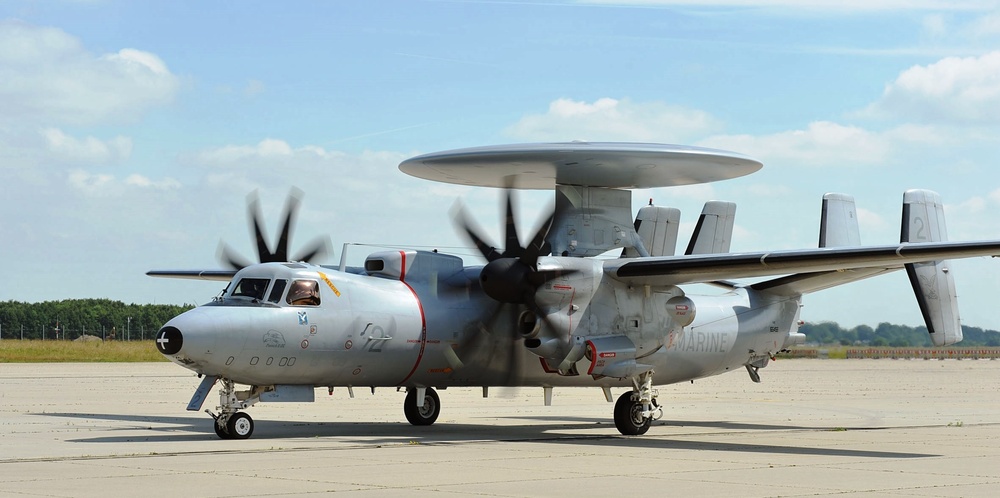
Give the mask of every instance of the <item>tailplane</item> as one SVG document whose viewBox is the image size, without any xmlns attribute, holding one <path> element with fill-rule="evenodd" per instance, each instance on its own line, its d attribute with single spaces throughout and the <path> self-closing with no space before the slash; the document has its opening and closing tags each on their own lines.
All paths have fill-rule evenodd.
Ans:
<svg viewBox="0 0 1000 498">
<path fill-rule="evenodd" d="M 711 201 L 706 203 L 693 233 L 685 254 L 689 255 L 729 253 L 730 249 L 735 218 L 736 204 L 731 202 L 719 201 Z"/>
<path fill-rule="evenodd" d="M 933 261 L 924 263 L 906 264 L 905 268 L 914 291 L 932 341 L 937 346 L 951 345 L 962 340 L 963 336 L 960 320 L 954 279 L 949 269 L 948 261 Z M 926 190 L 909 190 L 904 193 L 901 238 L 903 243 L 935 242 L 947 240 L 944 212 L 941 198 L 937 193 Z"/>
<path fill-rule="evenodd" d="M 828 193 L 823 196 L 819 242 L 819 248 L 831 247 L 861 246 L 858 220 L 854 197 L 846 194 Z"/>
<path fill-rule="evenodd" d="M 644 247 L 649 253 L 644 256 L 673 256 L 675 252 L 680 218 L 680 210 L 673 208 L 654 206 L 651 199 L 650 204 L 641 208 L 638 212 L 635 221 L 634 227 Z M 644 255 L 637 248 L 625 247 L 623 257 L 632 258 Z"/>
</svg>

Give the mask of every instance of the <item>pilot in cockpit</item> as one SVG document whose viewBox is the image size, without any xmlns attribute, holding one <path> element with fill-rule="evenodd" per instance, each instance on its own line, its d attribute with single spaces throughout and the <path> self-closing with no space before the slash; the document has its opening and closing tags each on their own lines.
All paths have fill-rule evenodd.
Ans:
<svg viewBox="0 0 1000 498">
<path fill-rule="evenodd" d="M 286 300 L 288 304 L 300 306 L 302 305 L 311 306 L 318 306 L 320 302 L 318 282 L 310 280 L 295 280 L 292 284 L 288 292 Z"/>
<path fill-rule="evenodd" d="M 270 281 L 269 279 L 247 278 L 243 278 L 239 283 L 233 293 L 233 297 L 241 296 L 248 297 L 257 300 L 262 300 L 267 287 Z"/>
</svg>

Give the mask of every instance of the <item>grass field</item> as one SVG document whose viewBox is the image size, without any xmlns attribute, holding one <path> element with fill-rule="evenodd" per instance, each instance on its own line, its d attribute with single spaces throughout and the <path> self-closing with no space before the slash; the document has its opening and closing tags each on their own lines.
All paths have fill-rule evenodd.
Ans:
<svg viewBox="0 0 1000 498">
<path fill-rule="evenodd" d="M 107 362 L 149 362 L 168 361 L 158 352 L 152 340 L 127 342 L 119 341 L 79 341 L 1 340 L 0 345 L 0 363 Z"/>
</svg>

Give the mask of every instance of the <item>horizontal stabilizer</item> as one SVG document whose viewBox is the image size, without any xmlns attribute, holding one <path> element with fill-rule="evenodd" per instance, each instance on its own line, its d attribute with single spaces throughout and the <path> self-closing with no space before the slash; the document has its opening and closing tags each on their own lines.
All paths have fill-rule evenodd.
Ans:
<svg viewBox="0 0 1000 498">
<path fill-rule="evenodd" d="M 823 196 L 819 243 L 819 247 L 844 247 L 861 245 L 857 215 L 854 198 L 850 195 L 834 193 L 828 193 Z"/>
<path fill-rule="evenodd" d="M 954 280 L 947 261 L 939 260 L 927 262 L 906 264 L 905 268 L 915 294 L 933 343 L 938 346 L 951 345 L 963 339 Z M 945 220 L 943 206 L 940 196 L 934 192 L 926 190 L 910 190 L 904 193 L 901 238 L 903 243 L 938 242 L 947 240 Z"/>
<path fill-rule="evenodd" d="M 717 254 L 729 253 L 735 218 L 736 204 L 731 202 L 717 201 L 709 201 L 705 205 L 696 226 L 689 244 L 685 253 L 686 255 Z"/>
<path fill-rule="evenodd" d="M 680 213 L 678 209 L 649 205 L 641 208 L 635 218 L 635 229 L 644 247 L 648 252 L 648 256 L 674 256 L 678 234 Z M 632 258 L 642 256 L 635 248 L 627 247 L 623 257 Z"/>
</svg>

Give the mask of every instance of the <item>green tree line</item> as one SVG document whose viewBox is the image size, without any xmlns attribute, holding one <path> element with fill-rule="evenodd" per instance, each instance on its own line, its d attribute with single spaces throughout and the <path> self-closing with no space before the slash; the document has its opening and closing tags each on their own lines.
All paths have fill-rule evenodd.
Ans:
<svg viewBox="0 0 1000 498">
<path fill-rule="evenodd" d="M 823 322 L 821 323 L 807 323 L 800 327 L 800 331 L 807 336 L 806 342 L 811 344 L 852 346 L 857 345 L 881 347 L 931 347 L 932 342 L 925 326 L 913 327 L 882 322 L 875 328 L 865 325 L 860 325 L 847 330 L 834 322 Z M 1000 347 L 1000 332 L 962 325 L 964 339 L 955 346 L 961 347 Z"/>
<path fill-rule="evenodd" d="M 175 316 L 194 307 L 189 305 L 126 304 L 122 302 L 105 299 L 80 299 L 29 303 L 12 301 L 0 302 L 0 340 L 19 339 L 74 340 L 86 334 L 108 340 L 136 340 L 151 339 L 164 323 Z"/>
</svg>

